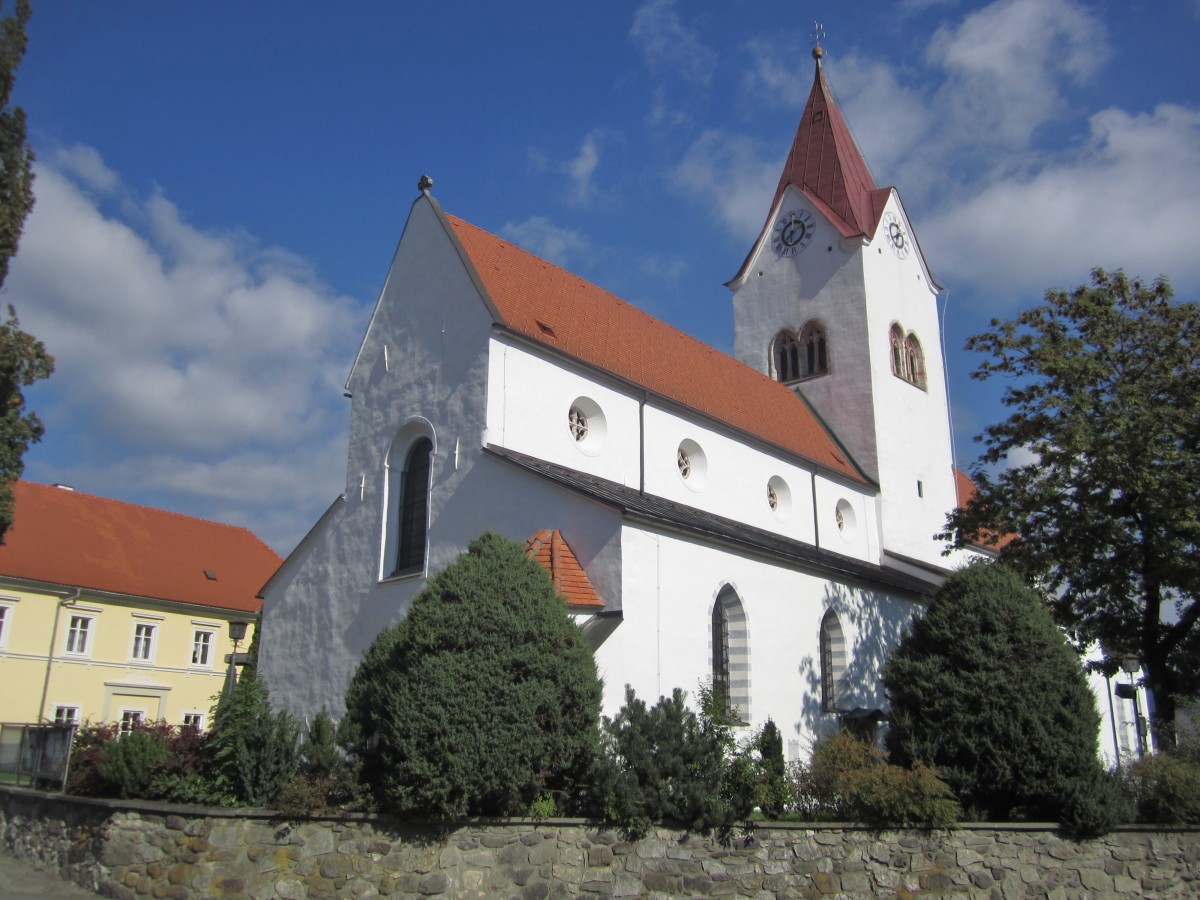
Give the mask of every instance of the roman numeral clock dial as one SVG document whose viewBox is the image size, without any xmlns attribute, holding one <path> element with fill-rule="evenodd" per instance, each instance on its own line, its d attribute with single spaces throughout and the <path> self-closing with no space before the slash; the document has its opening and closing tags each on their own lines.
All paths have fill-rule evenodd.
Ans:
<svg viewBox="0 0 1200 900">
<path fill-rule="evenodd" d="M 910 242 L 909 237 L 903 226 L 902 222 L 895 213 L 889 212 L 884 217 L 883 222 L 889 244 L 897 257 L 903 260 L 908 255 Z"/>
<path fill-rule="evenodd" d="M 805 210 L 794 210 L 778 218 L 773 230 L 773 246 L 776 253 L 781 257 L 793 256 L 803 250 L 812 239 L 815 228 L 815 221 L 811 213 Z"/>
</svg>

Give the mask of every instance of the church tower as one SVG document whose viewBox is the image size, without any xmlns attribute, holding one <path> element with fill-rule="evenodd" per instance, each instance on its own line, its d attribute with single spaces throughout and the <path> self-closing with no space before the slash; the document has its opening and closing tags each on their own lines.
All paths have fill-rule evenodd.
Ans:
<svg viewBox="0 0 1200 900">
<path fill-rule="evenodd" d="M 734 294 L 735 354 L 742 362 L 789 386 L 816 410 L 861 469 L 879 484 L 881 543 L 886 555 L 944 566 L 930 537 L 942 527 L 947 512 L 957 505 L 937 303 L 939 287 L 932 277 L 895 188 L 877 186 L 826 81 L 818 45 L 813 85 L 762 231 L 737 275 L 728 284 Z"/>
</svg>

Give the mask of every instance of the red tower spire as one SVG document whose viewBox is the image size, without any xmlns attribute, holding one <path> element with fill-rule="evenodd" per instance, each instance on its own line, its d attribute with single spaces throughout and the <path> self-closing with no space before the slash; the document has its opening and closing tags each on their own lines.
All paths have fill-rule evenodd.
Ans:
<svg viewBox="0 0 1200 900">
<path fill-rule="evenodd" d="M 874 233 L 888 191 L 877 189 L 868 167 L 827 84 L 821 64 L 822 50 L 818 45 L 812 52 L 816 61 L 814 82 L 772 202 L 773 210 L 788 185 L 793 185 L 822 206 L 833 223 L 845 237 Z"/>
</svg>

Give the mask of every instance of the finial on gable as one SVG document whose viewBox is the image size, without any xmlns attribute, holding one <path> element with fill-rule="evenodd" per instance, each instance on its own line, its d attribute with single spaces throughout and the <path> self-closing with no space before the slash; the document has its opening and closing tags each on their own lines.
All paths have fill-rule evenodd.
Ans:
<svg viewBox="0 0 1200 900">
<path fill-rule="evenodd" d="M 423 174 L 419 179 L 417 187 L 424 194 L 428 194 L 433 184 L 433 179 L 428 176 Z"/>
</svg>

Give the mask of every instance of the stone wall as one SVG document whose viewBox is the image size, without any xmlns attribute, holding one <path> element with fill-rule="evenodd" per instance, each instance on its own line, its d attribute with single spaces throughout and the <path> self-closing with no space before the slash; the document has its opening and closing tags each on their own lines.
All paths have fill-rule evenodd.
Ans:
<svg viewBox="0 0 1200 900">
<path fill-rule="evenodd" d="M 977 898 L 1200 897 L 1200 831 L 1125 829 L 1095 842 L 1077 843 L 1061 839 L 1047 826 L 968 826 L 950 833 L 876 832 L 856 828 L 771 825 L 727 843 L 662 828 L 636 842 L 576 820 L 471 823 L 445 832 L 373 818 L 284 820 L 271 814 L 59 797 L 0 786 L 0 849 L 109 897 L 170 898 L 495 897 L 534 900 L 571 897 L 653 897 L 858 898 L 962 895 Z"/>
</svg>

